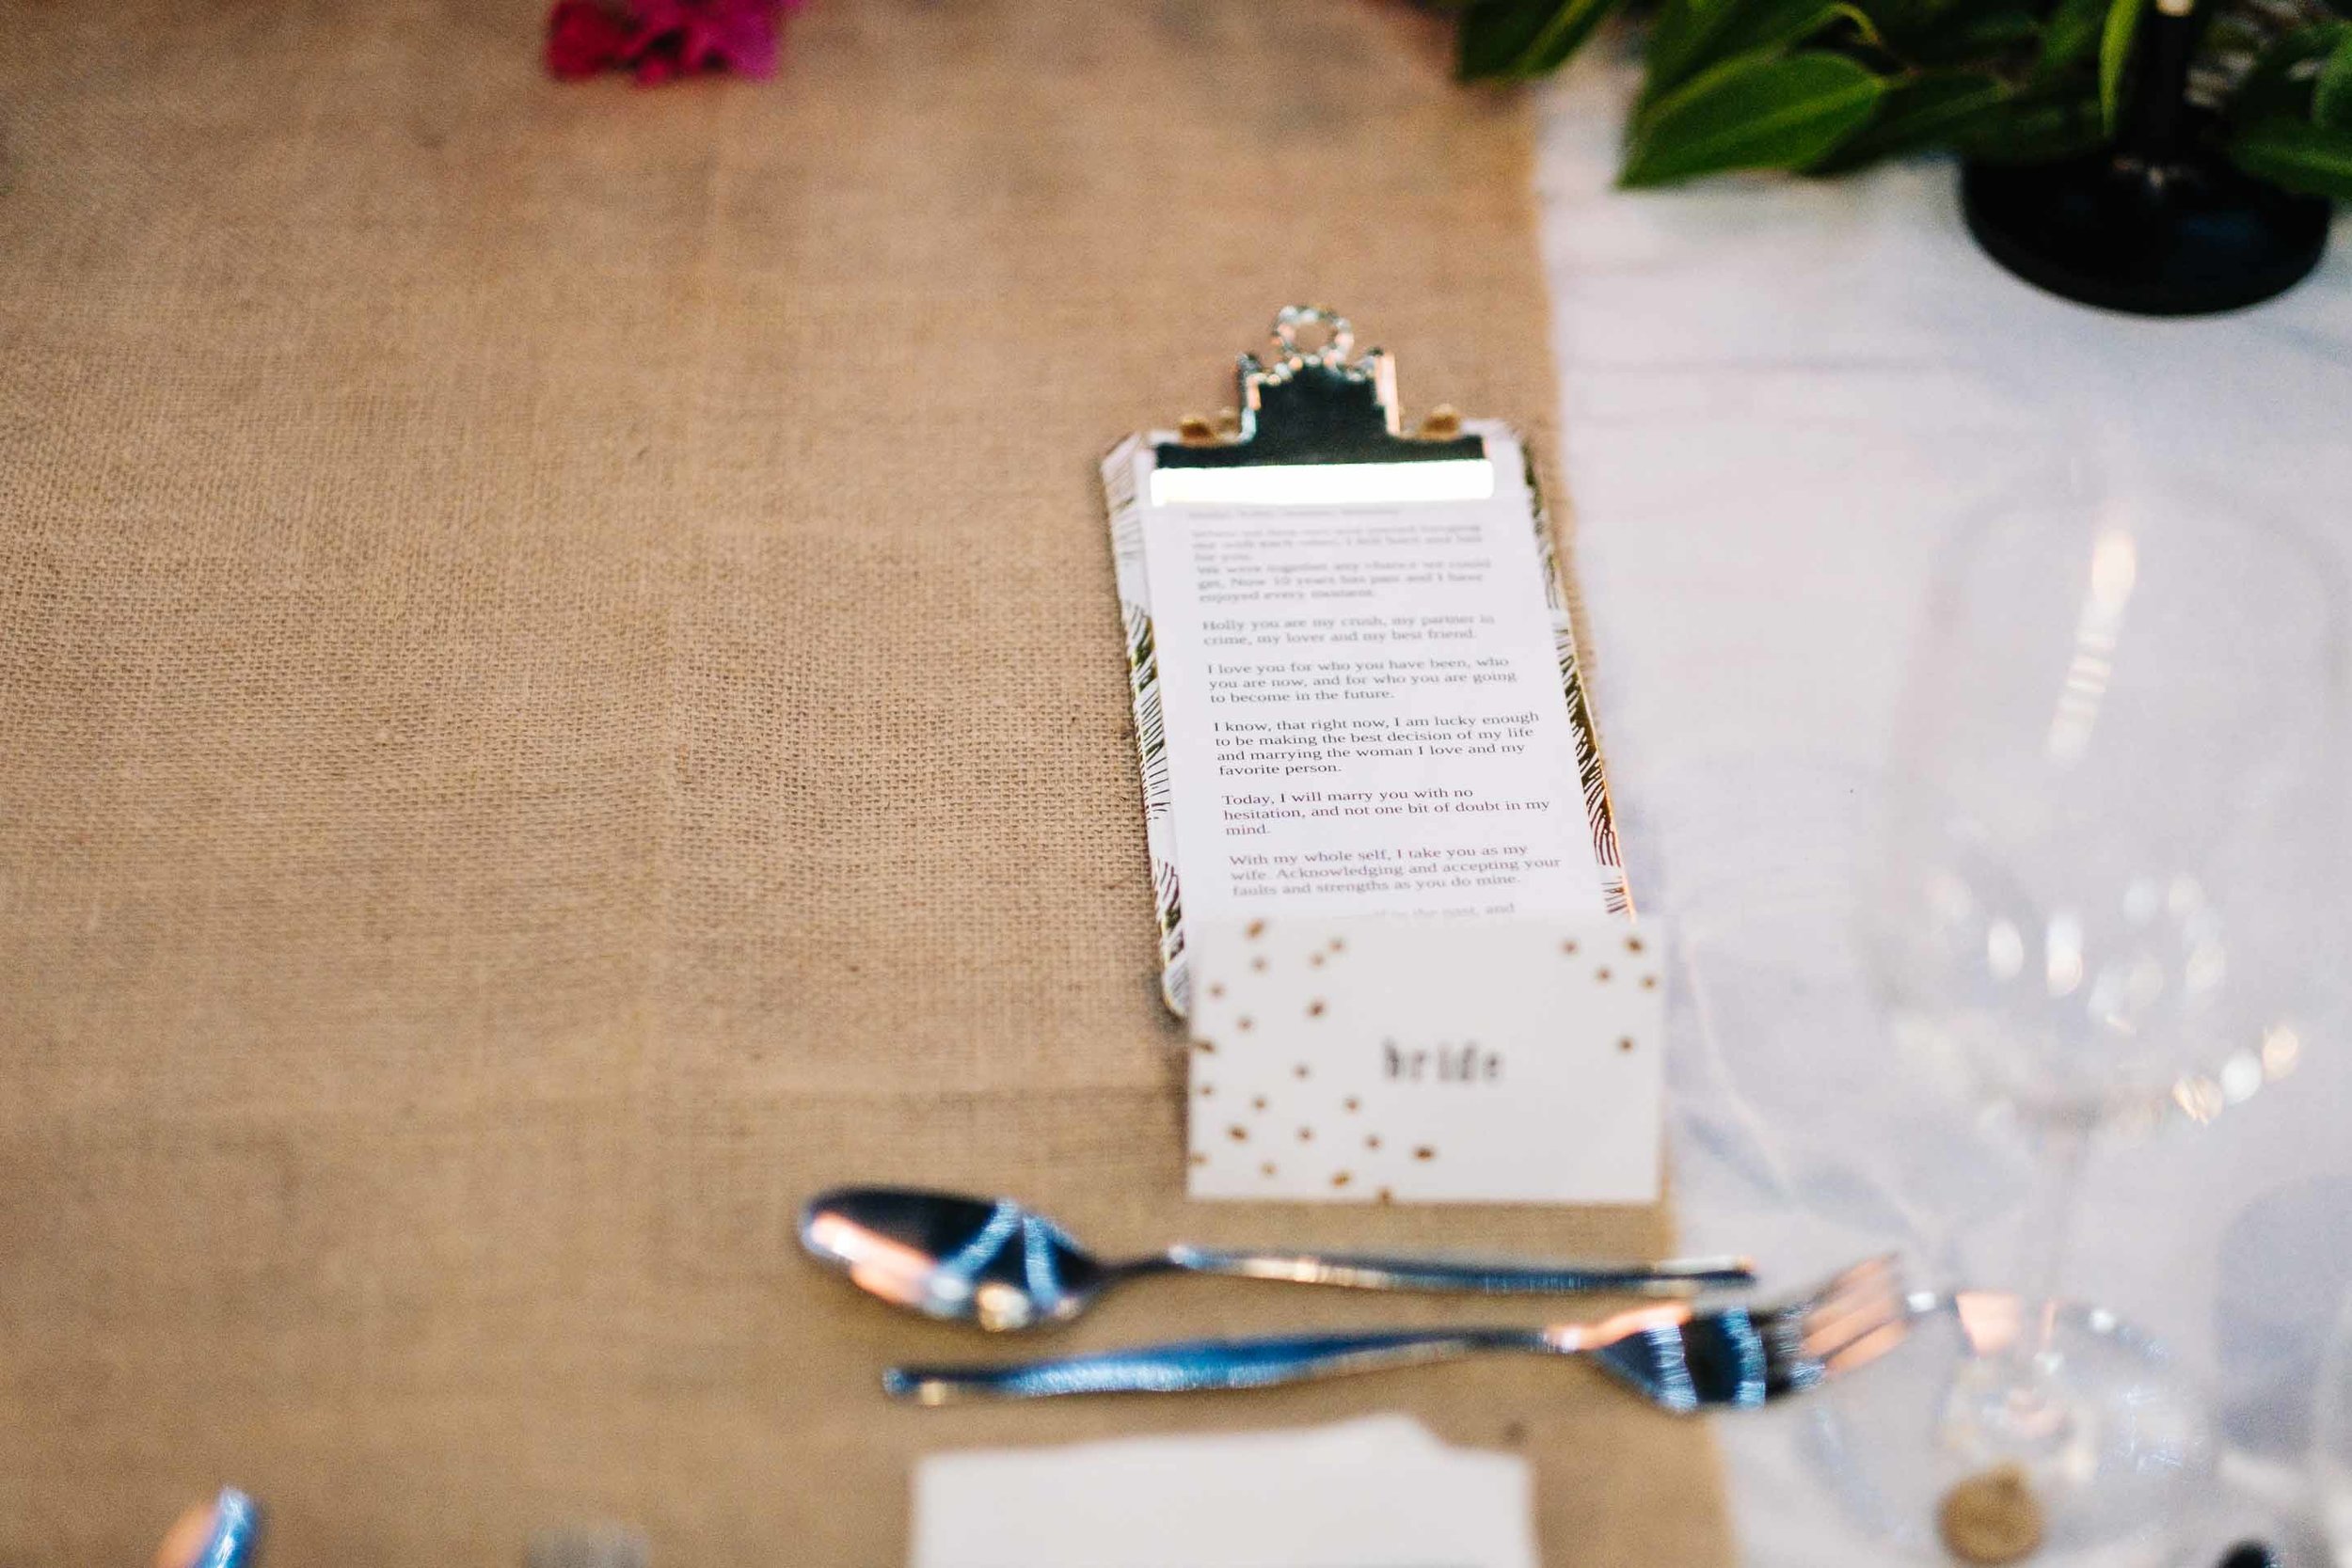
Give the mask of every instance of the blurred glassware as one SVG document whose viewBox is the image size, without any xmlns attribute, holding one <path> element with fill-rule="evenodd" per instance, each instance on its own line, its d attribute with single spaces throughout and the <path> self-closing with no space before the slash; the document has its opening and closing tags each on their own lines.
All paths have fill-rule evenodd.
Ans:
<svg viewBox="0 0 2352 1568">
<path fill-rule="evenodd" d="M 2217 491 L 2141 465 L 2040 492 L 1964 531 L 1944 562 L 1902 709 L 1883 830 L 1859 898 L 1861 949 L 1902 1057 L 1966 1103 L 2025 1131 L 2047 1166 L 2018 1275 L 2023 1318 L 1990 1354 L 1982 1336 L 1917 1337 L 1948 1345 L 1933 1433 L 1914 1474 L 1877 1482 L 1931 1515 L 1936 1496 L 1963 1476 L 2022 1465 L 2047 1518 L 2042 1560 L 2131 1558 L 2178 1531 L 2209 1480 L 2213 1446 L 2200 1399 L 2181 1374 L 2097 1307 L 2060 1307 L 2058 1291 L 2084 1162 L 2095 1134 L 2141 1132 L 2167 1118 L 2206 1122 L 2294 1070 L 2320 1006 L 2321 976 L 2340 959 L 2345 904 L 2343 596 L 2324 553 Z"/>
<path fill-rule="evenodd" d="M 2312 1422 L 2312 1474 L 2314 1508 L 2325 1542 L 2335 1568 L 2352 1568 L 2352 1294 L 2346 1294 L 2320 1375 Z"/>
</svg>

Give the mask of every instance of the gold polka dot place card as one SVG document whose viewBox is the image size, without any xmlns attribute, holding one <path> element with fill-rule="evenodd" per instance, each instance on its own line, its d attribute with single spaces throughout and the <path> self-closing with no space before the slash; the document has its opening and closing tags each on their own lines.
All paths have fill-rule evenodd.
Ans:
<svg viewBox="0 0 2352 1568">
<path fill-rule="evenodd" d="M 1345 915 L 1202 920 L 1192 923 L 1193 1036 L 1189 1077 L 1189 1191 L 1194 1197 L 1232 1200 L 1640 1204 L 1659 1197 L 1665 975 L 1663 929 L 1610 916 L 1508 916 L 1435 921 L 1398 916 Z"/>
</svg>

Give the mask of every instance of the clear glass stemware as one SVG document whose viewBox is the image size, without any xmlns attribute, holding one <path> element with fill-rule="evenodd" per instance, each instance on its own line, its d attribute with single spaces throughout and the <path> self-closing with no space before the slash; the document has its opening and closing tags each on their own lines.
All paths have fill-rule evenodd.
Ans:
<svg viewBox="0 0 2352 1568">
<path fill-rule="evenodd" d="M 1944 1478 L 2015 1465 L 2045 1516 L 2045 1560 L 2161 1530 L 2202 1471 L 2205 1441 L 2193 1394 L 2108 1313 L 2058 1305 L 2081 1166 L 2096 1134 L 2139 1131 L 2166 1119 L 2209 1120 L 2291 1070 L 2310 1042 L 2321 980 L 2341 961 L 2345 888 L 2342 595 L 2323 551 L 2189 481 L 2108 477 L 2093 493 L 2059 486 L 1988 518 L 1956 541 L 1938 581 L 1900 718 L 1883 831 L 1861 889 L 1862 946 L 1904 1061 L 1921 1065 L 1964 1101 L 2024 1128 L 2048 1166 L 2011 1294 L 1958 1294 L 1934 1445 Z"/>
</svg>

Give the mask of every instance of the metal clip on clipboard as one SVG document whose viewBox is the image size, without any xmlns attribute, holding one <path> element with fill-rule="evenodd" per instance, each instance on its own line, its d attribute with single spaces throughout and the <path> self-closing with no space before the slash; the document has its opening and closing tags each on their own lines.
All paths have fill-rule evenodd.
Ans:
<svg viewBox="0 0 2352 1568">
<path fill-rule="evenodd" d="M 1201 428 L 1200 437 L 1156 444 L 1151 504 L 1319 505 L 1486 499 L 1494 493 L 1495 478 L 1483 436 L 1459 432 L 1459 419 L 1409 438 L 1401 433 L 1393 359 L 1377 347 L 1350 363 L 1355 336 L 1346 318 L 1321 307 L 1283 307 L 1274 321 L 1269 356 L 1243 353 L 1238 361 L 1239 429 L 1225 440 Z M 1301 347 L 1300 329 L 1319 326 L 1326 335 L 1319 348 Z"/>
</svg>

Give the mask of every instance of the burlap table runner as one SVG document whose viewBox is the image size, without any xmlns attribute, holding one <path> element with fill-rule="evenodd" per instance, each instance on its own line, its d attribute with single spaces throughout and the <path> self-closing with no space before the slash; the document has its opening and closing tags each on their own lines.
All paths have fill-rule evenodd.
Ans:
<svg viewBox="0 0 2352 1568">
<path fill-rule="evenodd" d="M 881 1364 L 990 1348 L 867 1305 L 795 1256 L 789 1221 L 813 1186 L 855 1176 L 1021 1192 L 1109 1247 L 1189 1238 L 1651 1252 L 1668 1240 L 1654 1212 L 1202 1210 L 1180 1200 L 1180 1051 L 1155 999 L 1151 909 L 1095 458 L 1121 432 L 1228 400 L 1228 360 L 1286 300 L 1337 302 L 1401 356 L 1406 399 L 1513 417 L 1549 446 L 1553 392 L 1521 106 L 1452 87 L 1429 20 L 1365 0 L 816 2 L 773 83 L 554 86 L 537 71 L 537 4 L 9 6 L 0 77 L 0 1564 L 139 1564 L 172 1511 L 229 1477 L 266 1497 L 278 1564 L 514 1563 L 532 1531 L 593 1517 L 642 1526 L 664 1565 L 890 1564 L 902 1557 L 908 1462 L 924 1448 L 1297 1422 L 1402 1406 L 1454 1438 L 1533 1454 L 1552 1561 L 1688 1564 L 1724 1555 L 1707 1434 L 1636 1408 L 1576 1370 L 1498 1362 L 1243 1399 L 913 1412 L 880 1400 Z M 1124 1293 L 1061 1343 L 1466 1315 L 1444 1305 L 1178 1282 Z"/>
</svg>

